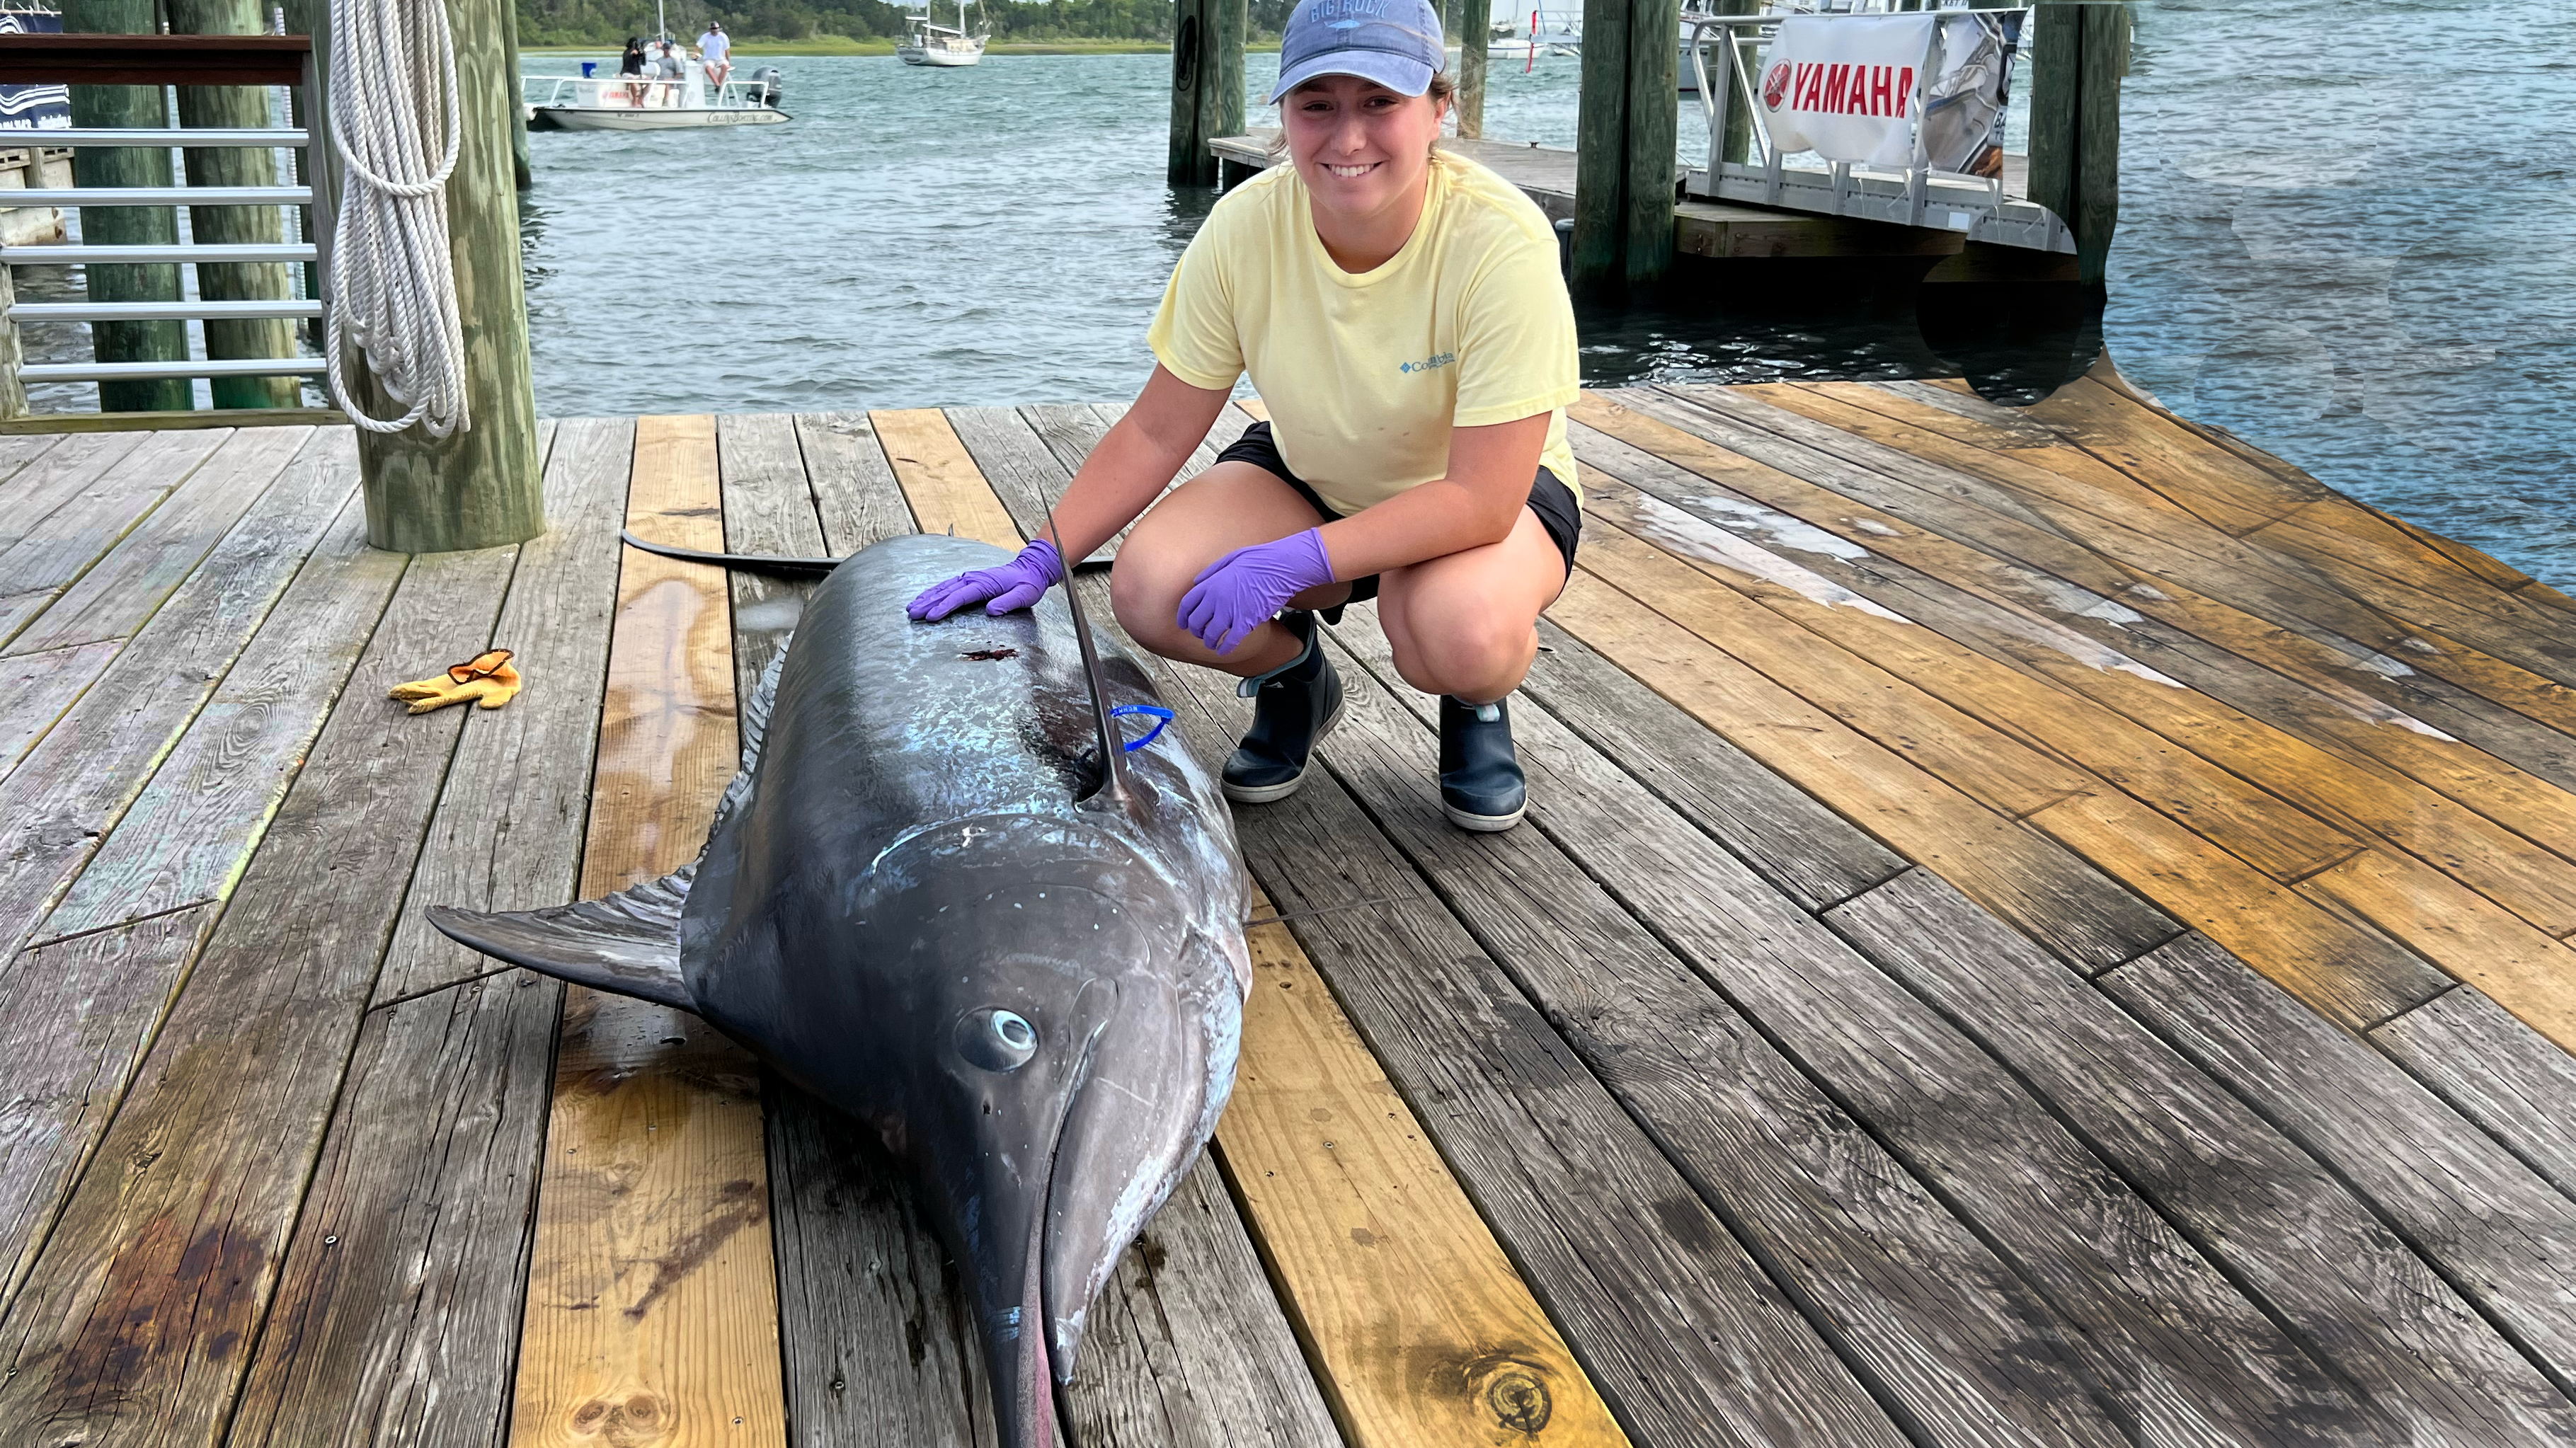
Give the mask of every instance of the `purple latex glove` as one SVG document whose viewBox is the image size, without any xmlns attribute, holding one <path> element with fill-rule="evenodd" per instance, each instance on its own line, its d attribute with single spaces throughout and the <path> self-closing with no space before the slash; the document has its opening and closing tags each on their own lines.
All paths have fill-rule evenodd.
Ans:
<svg viewBox="0 0 2576 1448">
<path fill-rule="evenodd" d="M 994 568 L 971 570 L 933 585 L 915 597 L 907 606 L 907 615 L 916 622 L 938 621 L 969 605 L 983 602 L 989 615 L 997 616 L 1033 605 L 1052 584 L 1064 579 L 1064 570 L 1060 554 L 1052 542 L 1043 538 L 1030 542 L 1009 562 Z"/>
<path fill-rule="evenodd" d="M 1275 616 L 1293 595 L 1334 580 L 1331 564 L 1317 529 L 1309 529 L 1286 538 L 1233 550 L 1199 572 L 1179 605 L 1177 623 L 1218 654 L 1231 653 L 1248 633 Z"/>
</svg>

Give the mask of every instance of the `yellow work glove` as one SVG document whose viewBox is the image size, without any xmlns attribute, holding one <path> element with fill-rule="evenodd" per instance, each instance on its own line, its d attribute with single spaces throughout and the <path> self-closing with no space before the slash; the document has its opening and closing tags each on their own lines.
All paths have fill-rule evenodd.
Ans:
<svg viewBox="0 0 2576 1448">
<path fill-rule="evenodd" d="M 409 713 L 417 715 L 469 700 L 486 709 L 498 709 L 515 697 L 522 687 L 521 675 L 509 664 L 513 651 L 496 648 L 431 678 L 399 684 L 389 691 L 389 697 L 410 703 Z"/>
</svg>

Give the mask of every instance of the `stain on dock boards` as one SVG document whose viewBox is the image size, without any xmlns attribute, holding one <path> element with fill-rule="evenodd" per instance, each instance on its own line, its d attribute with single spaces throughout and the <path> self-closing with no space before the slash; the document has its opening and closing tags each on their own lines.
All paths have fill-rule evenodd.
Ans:
<svg viewBox="0 0 2576 1448">
<path fill-rule="evenodd" d="M 2547 1442 L 2576 1436 L 2576 712 L 2576 603 L 2510 567 L 2339 496 L 2289 463 L 2157 409 L 2105 366 L 2033 409 L 1996 408 L 1951 383 L 1678 386 L 1589 394 L 1572 411 L 1587 538 L 1515 714 L 1534 807 L 1517 833 L 1470 838 L 1438 818 L 1431 719 L 1363 607 L 1331 632 L 1350 711 L 1297 798 L 1237 814 L 1248 863 L 1286 922 L 1260 927 L 1239 1091 L 1213 1148 L 1115 1272 L 1062 1407 L 1068 1445 L 1869 1444 Z M 809 585 L 649 558 L 618 546 L 619 527 L 707 550 L 840 555 L 917 527 L 1016 547 L 1119 417 L 1114 403 L 564 422 L 544 434 L 551 532 L 517 549 L 412 559 L 362 547 L 350 435 L 334 427 L 0 439 L 0 1416 L 0 1442 L 659 1441 L 980 1446 L 992 1430 L 954 1270 L 863 1133 L 758 1070 L 690 1017 L 574 992 L 454 948 L 419 912 L 556 903 L 685 861 L 736 758 L 738 699 L 791 633 Z M 519 650 L 530 687 L 507 711 L 406 716 L 383 689 L 494 642 Z M 1229 678 L 1159 665 L 1180 748 L 1221 754 L 1245 717 Z M 1192 471 L 1262 410 L 1230 406 Z"/>
</svg>

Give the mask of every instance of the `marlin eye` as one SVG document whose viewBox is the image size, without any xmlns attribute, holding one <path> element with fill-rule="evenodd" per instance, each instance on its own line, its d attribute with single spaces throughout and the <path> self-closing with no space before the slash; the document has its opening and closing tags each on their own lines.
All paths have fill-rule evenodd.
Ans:
<svg viewBox="0 0 2576 1448">
<path fill-rule="evenodd" d="M 1025 1064 L 1033 1055 L 1039 1040 L 1034 1025 L 1018 1013 L 1003 1008 L 985 1008 L 970 1012 L 959 1023 L 956 1039 L 960 1053 L 973 1065 L 996 1072 L 1009 1072 Z"/>
</svg>

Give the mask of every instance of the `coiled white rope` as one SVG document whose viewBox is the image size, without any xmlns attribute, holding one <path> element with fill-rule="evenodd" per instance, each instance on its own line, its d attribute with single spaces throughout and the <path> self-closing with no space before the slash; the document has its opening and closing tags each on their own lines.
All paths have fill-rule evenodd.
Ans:
<svg viewBox="0 0 2576 1448">
<path fill-rule="evenodd" d="M 356 426 L 389 434 L 419 423 L 438 439 L 469 428 L 463 335 L 450 252 L 446 183 L 458 160 L 462 132 L 456 66 L 443 0 L 331 0 L 331 74 L 326 89 L 327 128 L 344 170 L 330 266 L 332 314 L 325 347 L 332 395 Z M 343 370 L 343 336 L 364 350 L 369 368 L 405 414 L 391 421 L 370 417 L 349 397 Z"/>
</svg>

